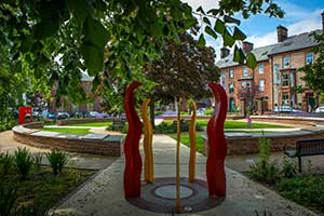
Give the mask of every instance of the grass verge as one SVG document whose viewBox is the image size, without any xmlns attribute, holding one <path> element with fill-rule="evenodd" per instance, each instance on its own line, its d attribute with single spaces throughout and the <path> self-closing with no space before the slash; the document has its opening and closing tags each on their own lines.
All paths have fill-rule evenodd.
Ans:
<svg viewBox="0 0 324 216">
<path fill-rule="evenodd" d="M 43 128 L 42 131 L 56 132 L 60 133 L 69 134 L 81 135 L 85 135 L 90 133 L 89 130 L 91 129 L 87 128 Z"/>
</svg>

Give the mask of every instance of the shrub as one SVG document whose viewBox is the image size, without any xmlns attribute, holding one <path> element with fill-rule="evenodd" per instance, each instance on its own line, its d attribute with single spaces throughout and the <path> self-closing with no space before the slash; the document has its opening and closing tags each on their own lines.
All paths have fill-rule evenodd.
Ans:
<svg viewBox="0 0 324 216">
<path fill-rule="evenodd" d="M 274 184 L 280 177 L 280 172 L 275 163 L 271 162 L 270 159 L 270 151 L 271 145 L 270 140 L 264 137 L 261 137 L 259 141 L 259 153 L 258 158 L 256 164 L 252 165 L 248 174 L 250 177 L 256 180 L 264 182 L 270 184 Z"/>
<path fill-rule="evenodd" d="M 324 211 L 324 176 L 316 176 L 310 175 L 312 176 L 308 176 L 302 177 L 303 176 L 292 178 L 283 178 L 280 182 L 277 187 L 281 195 L 298 203 L 303 205 L 315 207 L 319 208 L 320 211 Z"/>
<path fill-rule="evenodd" d="M 40 168 L 43 156 L 43 154 L 41 153 L 37 153 L 39 154 L 35 154 L 34 157 L 34 165 L 37 170 L 41 169 Z"/>
<path fill-rule="evenodd" d="M 51 152 L 47 153 L 46 152 L 46 156 L 48 160 L 51 165 L 53 172 L 53 173 L 55 176 L 62 173 L 62 171 L 64 167 L 67 163 L 68 161 L 68 157 L 66 153 L 58 150 L 57 149 L 53 149 Z"/>
<path fill-rule="evenodd" d="M 1 153 L 0 156 L 0 163 L 1 173 L 6 176 L 9 171 L 13 166 L 13 162 L 14 160 L 12 154 L 11 156 L 8 152 L 6 153 Z"/>
<path fill-rule="evenodd" d="M 296 164 L 292 161 L 291 161 L 285 157 L 283 162 L 282 167 L 281 173 L 283 177 L 290 178 L 295 177 L 297 173 L 297 169 Z"/>
<path fill-rule="evenodd" d="M 206 108 L 204 112 L 204 115 L 208 116 L 212 116 L 213 115 L 215 110 L 214 109 L 213 107 L 208 107 L 210 108 Z"/>
<path fill-rule="evenodd" d="M 17 193 L 15 187 L 7 183 L 2 183 L 4 182 L 0 183 L 0 216 L 6 216 L 11 215 L 12 212 L 13 214 L 13 210 L 14 204 L 17 199 Z"/>
<path fill-rule="evenodd" d="M 29 174 L 33 164 L 33 159 L 31 153 L 25 148 L 17 148 L 19 149 L 15 151 L 15 165 L 18 170 L 20 173 L 21 177 L 23 180 L 26 179 Z"/>
<path fill-rule="evenodd" d="M 155 133 L 160 134 L 167 134 L 176 133 L 177 131 L 177 121 L 169 122 L 171 121 L 163 121 L 161 124 L 157 125 L 154 131 Z M 189 121 L 181 119 L 180 123 L 181 131 L 184 132 L 188 132 L 189 130 Z M 196 127 L 196 131 L 203 131 L 203 126 L 197 122 Z"/>
</svg>

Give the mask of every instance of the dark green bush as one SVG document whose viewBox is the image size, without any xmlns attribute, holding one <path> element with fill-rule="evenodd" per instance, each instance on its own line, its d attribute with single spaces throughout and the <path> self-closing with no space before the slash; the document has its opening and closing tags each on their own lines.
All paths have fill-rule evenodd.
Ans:
<svg viewBox="0 0 324 216">
<path fill-rule="evenodd" d="M 1 172 L 3 175 L 7 175 L 10 170 L 13 166 L 14 160 L 13 156 L 11 155 L 7 152 L 8 153 L 1 153 L 0 156 L 0 168 Z"/>
<path fill-rule="evenodd" d="M 291 160 L 290 160 L 286 157 L 285 156 L 282 166 L 281 173 L 283 177 L 290 178 L 295 177 L 297 174 L 297 167 L 295 162 Z"/>
<path fill-rule="evenodd" d="M 37 170 L 41 169 L 40 168 L 43 156 L 43 154 L 41 153 L 37 153 L 39 154 L 35 154 L 34 157 L 34 165 Z"/>
<path fill-rule="evenodd" d="M 261 137 L 259 141 L 259 153 L 258 158 L 256 163 L 250 167 L 248 174 L 250 177 L 258 181 L 264 182 L 268 184 L 273 184 L 277 181 L 276 180 L 280 179 L 280 172 L 275 163 L 271 162 L 270 159 L 270 151 L 271 145 L 270 140 L 264 137 Z"/>
<path fill-rule="evenodd" d="M 14 157 L 15 155 L 15 165 L 19 172 L 23 180 L 27 178 L 33 165 L 33 159 L 31 154 L 30 151 L 25 148 L 18 148 L 15 152 Z"/>
<path fill-rule="evenodd" d="M 163 121 L 161 124 L 157 125 L 154 131 L 154 133 L 161 134 L 167 134 L 176 133 L 177 131 L 177 121 L 169 122 L 171 121 Z M 189 130 L 189 121 L 187 120 L 183 120 L 183 118 L 180 122 L 181 131 L 184 132 L 188 132 Z M 197 123 L 196 126 L 196 131 L 203 131 L 203 127 L 201 124 Z"/>
<path fill-rule="evenodd" d="M 277 187 L 280 194 L 287 198 L 296 202 L 303 205 L 319 208 L 320 211 L 324 212 L 324 176 L 304 176 L 306 177 L 283 178 L 279 183 Z"/>
<path fill-rule="evenodd" d="M 64 168 L 68 161 L 68 157 L 66 153 L 56 149 L 54 149 L 50 152 L 45 154 L 48 160 L 51 165 L 53 172 L 53 173 L 55 176 L 61 173 L 62 173 L 63 168 Z"/>
<path fill-rule="evenodd" d="M 13 211 L 14 204 L 17 199 L 17 192 L 15 187 L 10 184 L 9 184 L 6 182 L 0 182 L 0 216 L 7 216 L 12 215 L 14 210 Z"/>
</svg>

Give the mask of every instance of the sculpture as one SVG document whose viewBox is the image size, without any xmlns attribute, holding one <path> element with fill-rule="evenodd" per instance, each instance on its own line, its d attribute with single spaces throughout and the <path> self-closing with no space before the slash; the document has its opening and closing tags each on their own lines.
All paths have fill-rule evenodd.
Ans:
<svg viewBox="0 0 324 216">
<path fill-rule="evenodd" d="M 224 123 L 226 119 L 227 109 L 227 98 L 226 93 L 222 86 L 218 84 L 214 83 L 209 83 L 209 87 L 211 88 L 215 98 L 215 111 L 213 115 L 210 119 L 208 123 L 207 129 L 208 141 L 208 155 L 206 167 L 206 171 L 209 194 L 211 198 L 218 196 L 224 197 L 226 193 L 226 180 L 224 163 L 227 152 L 227 146 L 225 137 L 224 132 Z"/>
<path fill-rule="evenodd" d="M 144 138 L 143 142 L 145 158 L 144 159 L 144 180 L 148 183 L 152 183 L 154 179 L 153 157 L 152 146 L 152 135 L 153 137 L 152 125 L 149 118 L 148 111 L 148 107 L 151 100 L 150 99 L 146 99 L 143 103 L 141 107 L 141 114 L 143 122 L 144 128 L 143 127 L 144 133 Z"/>
<path fill-rule="evenodd" d="M 124 105 L 126 116 L 128 123 L 128 132 L 125 140 L 124 147 L 125 160 L 124 181 L 124 192 L 126 198 L 139 197 L 141 190 L 141 175 L 142 165 L 141 156 L 139 150 L 139 143 L 142 131 L 142 125 L 138 116 L 135 109 L 135 102 L 134 93 L 135 89 L 139 87 L 141 83 L 137 81 L 133 81 L 126 90 Z"/>
<path fill-rule="evenodd" d="M 189 126 L 189 130 L 190 148 L 189 169 L 189 182 L 191 182 L 192 183 L 195 179 L 196 153 L 196 111 L 197 107 L 195 102 L 192 100 L 189 102 L 191 103 L 192 111 L 191 120 Z"/>
</svg>

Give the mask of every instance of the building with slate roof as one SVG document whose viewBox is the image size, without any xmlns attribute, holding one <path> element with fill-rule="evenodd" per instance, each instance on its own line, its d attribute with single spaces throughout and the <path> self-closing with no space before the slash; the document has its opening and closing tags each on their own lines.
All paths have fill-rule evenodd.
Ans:
<svg viewBox="0 0 324 216">
<path fill-rule="evenodd" d="M 233 61 L 233 54 L 231 54 L 227 48 L 221 48 L 221 58 L 216 64 L 221 70 L 220 82 L 227 91 L 229 103 L 229 111 L 240 111 L 244 116 L 248 112 L 254 114 L 262 114 L 266 112 L 271 112 L 277 107 L 287 106 L 306 111 L 310 111 L 318 105 L 319 97 L 310 89 L 306 87 L 305 83 L 302 79 L 303 73 L 298 70 L 307 64 L 313 62 L 316 57 L 312 49 L 317 44 L 311 36 L 313 32 L 306 32 L 301 34 L 288 36 L 288 29 L 282 26 L 277 26 L 277 43 L 268 46 L 253 48 L 253 44 L 248 42 L 243 42 L 243 48 L 244 52 L 253 52 L 257 61 L 257 66 L 254 70 L 250 69 L 245 66 Z M 317 34 L 323 32 L 324 28 L 324 11 L 322 14 L 323 30 L 316 30 Z"/>
</svg>

